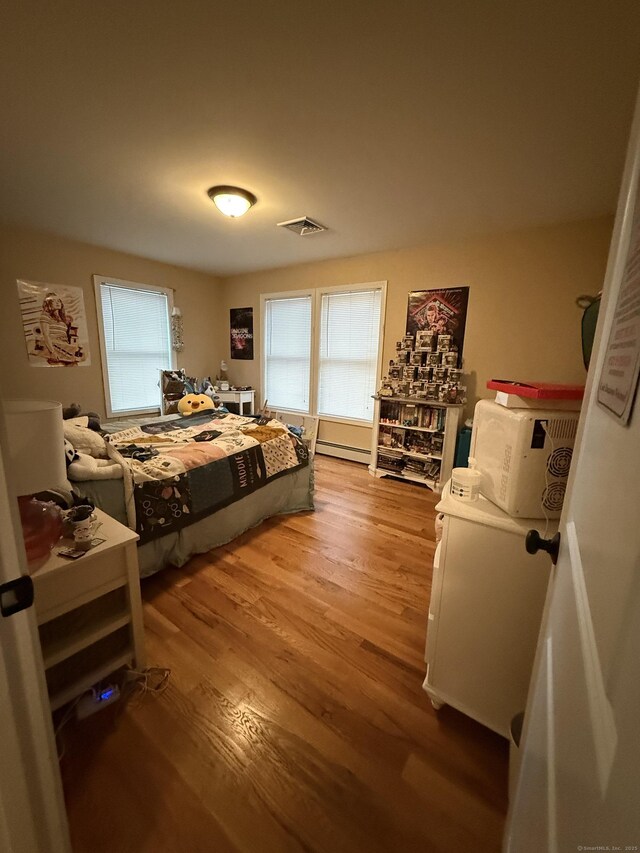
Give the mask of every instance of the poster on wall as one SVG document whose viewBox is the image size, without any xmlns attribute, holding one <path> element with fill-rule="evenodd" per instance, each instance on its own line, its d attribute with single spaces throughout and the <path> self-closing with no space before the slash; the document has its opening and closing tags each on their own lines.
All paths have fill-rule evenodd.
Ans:
<svg viewBox="0 0 640 853">
<path fill-rule="evenodd" d="M 598 403 L 622 424 L 628 424 L 631 415 L 637 390 L 640 371 L 640 194 L 636 202 L 636 211 L 612 324 L 598 385 Z"/>
<path fill-rule="evenodd" d="M 423 331 L 433 332 L 439 335 L 451 335 L 453 343 L 461 358 L 463 348 L 469 293 L 469 286 L 451 288 L 416 291 L 409 294 L 406 330 L 406 335 L 414 335 Z"/>
<path fill-rule="evenodd" d="M 231 359 L 253 360 L 254 356 L 253 345 L 253 307 L 235 308 L 230 309 L 230 343 Z"/>
<path fill-rule="evenodd" d="M 54 367 L 87 366 L 91 364 L 88 333 L 82 288 L 21 280 L 17 280 L 22 322 L 29 362 L 33 367 Z"/>
</svg>

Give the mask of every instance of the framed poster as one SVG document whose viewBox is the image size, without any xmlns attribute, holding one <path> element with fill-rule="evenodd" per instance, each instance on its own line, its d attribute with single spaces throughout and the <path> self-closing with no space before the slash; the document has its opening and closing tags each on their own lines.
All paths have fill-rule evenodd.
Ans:
<svg viewBox="0 0 640 853">
<path fill-rule="evenodd" d="M 635 399 L 640 371 L 640 195 L 638 195 L 627 255 L 623 271 L 612 324 L 598 385 L 597 402 L 622 424 L 629 422 Z"/>
<path fill-rule="evenodd" d="M 423 331 L 443 335 L 451 335 L 460 357 L 462 355 L 469 294 L 469 286 L 451 288 L 416 291 L 409 294 L 406 330 L 407 335 L 415 335 Z"/>
<path fill-rule="evenodd" d="M 29 362 L 33 367 L 54 367 L 87 366 L 91 364 L 88 333 L 82 288 L 21 280 L 17 281 L 23 327 Z"/>
<path fill-rule="evenodd" d="M 232 359 L 252 360 L 254 358 L 253 345 L 253 307 L 235 308 L 230 309 L 230 351 Z"/>
</svg>

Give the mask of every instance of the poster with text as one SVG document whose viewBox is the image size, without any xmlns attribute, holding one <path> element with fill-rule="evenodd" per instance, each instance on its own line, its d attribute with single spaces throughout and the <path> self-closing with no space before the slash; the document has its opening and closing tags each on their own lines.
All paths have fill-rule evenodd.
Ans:
<svg viewBox="0 0 640 853">
<path fill-rule="evenodd" d="M 462 356 L 469 294 L 469 286 L 417 291 L 409 293 L 406 333 L 413 335 L 422 330 L 451 335 L 460 357 Z"/>
<path fill-rule="evenodd" d="M 637 390 L 640 371 L 640 206 L 640 193 L 636 202 L 636 210 L 629 243 L 629 247 L 618 294 L 615 311 L 598 385 L 598 403 L 623 424 L 627 424 L 630 418 Z"/>
<path fill-rule="evenodd" d="M 232 359 L 252 360 L 254 358 L 253 345 L 253 307 L 237 308 L 230 309 L 230 350 Z"/>
<path fill-rule="evenodd" d="M 29 362 L 34 367 L 61 367 L 88 366 L 91 362 L 83 293 L 82 288 L 21 280 L 17 281 L 23 327 Z"/>
</svg>

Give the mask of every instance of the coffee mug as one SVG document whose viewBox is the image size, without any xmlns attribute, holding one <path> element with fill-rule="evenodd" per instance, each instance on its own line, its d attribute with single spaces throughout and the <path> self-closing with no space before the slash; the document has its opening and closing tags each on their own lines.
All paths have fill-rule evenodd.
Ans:
<svg viewBox="0 0 640 853">
<path fill-rule="evenodd" d="M 73 536 L 75 530 L 83 527 L 88 528 L 96 519 L 94 508 L 90 505 L 78 505 L 73 507 L 65 513 L 64 519 L 66 531 L 66 535 Z"/>
</svg>

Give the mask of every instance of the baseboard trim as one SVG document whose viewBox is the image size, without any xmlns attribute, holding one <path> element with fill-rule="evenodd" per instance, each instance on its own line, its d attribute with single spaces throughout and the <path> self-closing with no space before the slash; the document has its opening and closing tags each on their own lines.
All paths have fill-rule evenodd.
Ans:
<svg viewBox="0 0 640 853">
<path fill-rule="evenodd" d="M 371 451 L 331 442 L 318 440 L 316 444 L 316 453 L 326 455 L 351 461 L 354 461 L 368 465 L 371 463 Z"/>
</svg>

